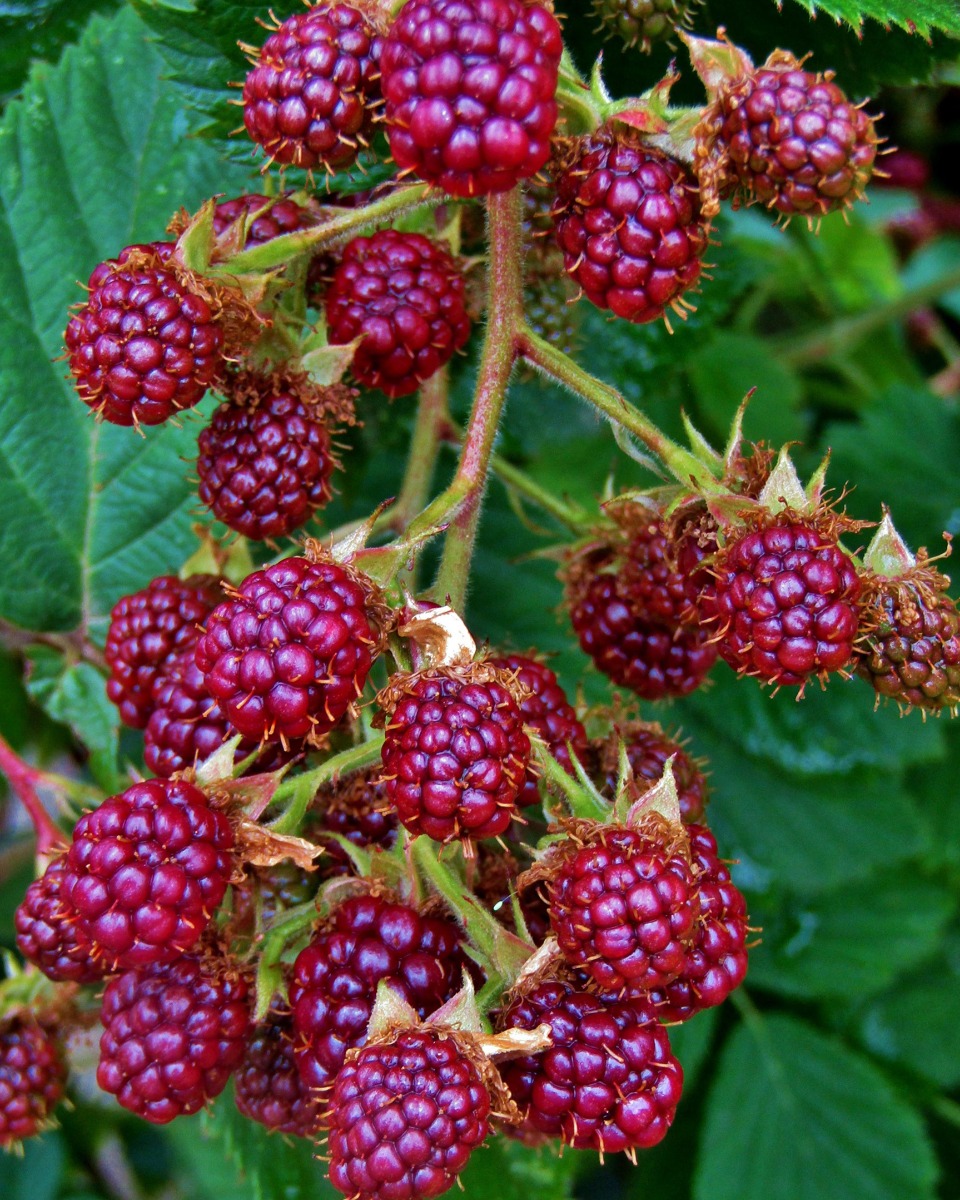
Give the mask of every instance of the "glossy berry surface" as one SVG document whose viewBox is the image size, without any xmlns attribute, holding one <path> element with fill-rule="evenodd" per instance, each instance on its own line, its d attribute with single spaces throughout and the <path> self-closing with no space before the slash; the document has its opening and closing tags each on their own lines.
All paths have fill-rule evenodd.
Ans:
<svg viewBox="0 0 960 1200">
<path fill-rule="evenodd" d="M 503 1077 L 524 1118 L 520 1133 L 558 1138 L 573 1147 L 611 1152 L 651 1147 L 663 1139 L 673 1120 L 682 1089 L 683 1071 L 671 1050 L 667 1030 L 657 1022 L 650 1007 L 636 1002 L 605 1002 L 562 981 L 542 983 L 500 1015 L 499 1028 L 533 1029 L 543 1022 L 551 1027 L 552 1047 L 541 1054 L 508 1061 L 503 1067 Z"/>
<path fill-rule="evenodd" d="M 804 523 L 788 522 L 745 533 L 730 542 L 715 559 L 713 583 L 701 593 L 701 611 L 718 636 L 719 654 L 732 668 L 777 685 L 800 686 L 812 676 L 844 669 L 852 658 L 859 625 L 857 602 L 862 587 L 853 562 L 835 542 Z"/>
<path fill-rule="evenodd" d="M 314 562 L 294 556 L 247 576 L 232 597 L 214 610 L 196 647 L 196 663 L 204 673 L 207 688 L 236 731 L 255 742 L 263 739 L 294 740 L 331 729 L 360 694 L 371 666 L 377 641 L 368 617 L 366 594 L 354 574 L 334 562 Z"/>
<path fill-rule="evenodd" d="M 121 598 L 112 608 L 105 646 L 105 657 L 110 669 L 106 693 L 118 708 L 123 722 L 134 728 L 144 728 L 154 707 L 153 692 L 162 668 L 178 654 L 194 645 L 199 635 L 201 625 L 221 597 L 218 581 L 208 576 L 196 576 L 185 581 L 169 575 L 155 578 L 144 589 Z"/>
<path fill-rule="evenodd" d="M 293 1029 L 288 1015 L 271 1017 L 253 1030 L 242 1061 L 236 1069 L 234 1081 L 234 1095 L 237 1108 L 245 1116 L 263 1125 L 270 1131 L 306 1138 L 315 1135 L 320 1129 L 322 1108 L 318 1094 L 312 1091 L 302 1082 L 293 1053 Z"/>
<path fill-rule="evenodd" d="M 347 1050 L 363 1044 L 379 981 L 385 978 L 423 1017 L 437 1008 L 460 987 L 462 960 L 459 930 L 451 920 L 423 916 L 414 909 L 376 895 L 348 899 L 336 909 L 330 928 L 317 934 L 295 960 L 289 994 L 296 1034 L 295 1050 L 303 1081 L 313 1088 L 330 1083 L 342 1067 Z"/>
<path fill-rule="evenodd" d="M 229 528 L 255 541 L 284 537 L 308 521 L 331 498 L 330 479 L 334 464 L 329 431 L 317 413 L 292 393 L 282 391 L 266 396 L 256 406 L 225 401 L 199 435 L 197 468 L 200 500 Z"/>
<path fill-rule="evenodd" d="M 570 619 L 582 648 L 593 660 L 597 668 L 617 684 L 628 688 L 643 699 L 654 700 L 687 695 L 701 685 L 716 661 L 717 650 L 710 640 L 710 632 L 695 626 L 673 627 L 655 622 L 636 611 L 628 588 L 614 575 L 599 574 L 576 591 L 570 603 Z"/>
<path fill-rule="evenodd" d="M 103 978 L 103 968 L 91 954 L 91 948 L 72 909 L 65 902 L 61 894 L 66 867 L 66 854 L 61 854 L 51 859 L 43 875 L 30 884 L 14 915 L 17 949 L 24 958 L 38 967 L 48 978 L 58 982 L 91 983 Z"/>
<path fill-rule="evenodd" d="M 219 237 L 237 222 L 243 219 L 246 247 L 260 245 L 284 234 L 295 232 L 312 224 L 312 214 L 309 210 L 286 196 L 274 197 L 253 193 L 248 193 L 241 196 L 219 202 L 214 206 L 213 218 L 214 234 Z"/>
<path fill-rule="evenodd" d="M 748 915 L 745 898 L 732 881 L 728 866 L 720 859 L 715 838 L 706 826 L 692 823 L 688 828 L 692 858 L 697 875 L 699 915 L 684 967 L 679 976 L 653 995 L 658 1019 L 668 1022 L 685 1021 L 701 1010 L 721 1004 L 742 982 L 746 975 L 748 955 L 746 945 Z"/>
<path fill-rule="evenodd" d="M 223 1090 L 232 1071 L 241 1062 L 250 1033 L 251 998 L 245 977 L 216 963 L 185 955 L 173 963 L 128 971 L 110 982 L 104 992 L 101 1018 L 103 1023 L 97 1081 L 101 1089 L 114 1095 L 122 1106 L 147 1121 L 162 1125 L 179 1116 L 195 1113 Z"/>
<path fill-rule="evenodd" d="M 9 1149 L 49 1127 L 51 1113 L 63 1097 L 66 1072 L 55 1042 L 49 1033 L 30 1017 L 11 1016 L 0 1022 L 0 1148 Z"/>
<path fill-rule="evenodd" d="M 444 365 L 467 342 L 471 324 L 465 308 L 465 280 L 456 261 L 441 244 L 420 234 L 385 230 L 368 237 L 357 237 L 346 245 L 326 293 L 326 312 L 331 343 L 344 344 L 360 339 L 351 367 L 355 380 L 364 387 L 377 388 L 392 398 L 409 394 Z"/>
<path fill-rule="evenodd" d="M 64 334 L 69 364 L 80 398 L 104 420 L 121 426 L 161 424 L 179 411 L 195 406 L 214 382 L 222 366 L 223 335 L 211 302 L 179 279 L 167 265 L 174 247 L 170 244 L 128 246 L 117 258 L 98 265 L 89 278 L 87 299 L 71 317 Z"/>
<path fill-rule="evenodd" d="M 249 135 L 275 162 L 305 168 L 339 169 L 352 164 L 373 122 L 373 104 L 378 98 L 378 68 L 381 40 L 358 5 L 322 1 L 287 18 L 265 41 L 243 86 L 244 124 Z"/>
<path fill-rule="evenodd" d="M 877 145 L 872 119 L 860 108 L 852 104 L 831 78 L 799 69 L 763 68 L 748 74 L 720 93 L 722 123 L 720 137 L 729 155 L 736 182 L 748 197 L 788 215 L 819 216 L 843 207 L 858 197 L 872 174 Z"/>
<path fill-rule="evenodd" d="M 554 218 L 557 242 L 563 252 L 567 270 L 592 303 L 636 324 L 657 320 L 698 281 L 708 240 L 708 227 L 701 217 L 696 183 L 683 166 L 656 149 L 615 138 L 605 133 L 584 138 L 575 161 L 558 175 Z"/>
<path fill-rule="evenodd" d="M 955 602 L 941 591 L 891 582 L 887 587 L 881 586 L 871 608 L 876 623 L 857 650 L 857 671 L 880 695 L 893 698 L 903 706 L 935 711 L 954 709 L 960 702 L 960 619 Z"/>
<path fill-rule="evenodd" d="M 468 197 L 508 190 L 546 165 L 559 110 L 555 99 L 562 46 L 559 24 L 544 5 L 523 0 L 406 0 L 385 39 L 382 62 L 385 114 L 391 151 L 400 170 L 410 170 L 455 196 Z"/>
<path fill-rule="evenodd" d="M 149 780 L 134 785 L 80 818 L 75 828 L 61 890 L 66 903 L 79 915 L 83 935 L 89 939 L 94 954 L 113 969 L 170 962 L 195 944 L 224 895 L 233 867 L 233 829 L 224 814 L 212 808 L 203 792 L 185 781 Z"/>
<path fill-rule="evenodd" d="M 612 798 L 616 790 L 619 765 L 619 745 L 622 738 L 635 781 L 637 799 L 648 786 L 660 780 L 668 760 L 672 759 L 672 772 L 677 789 L 681 818 L 686 823 L 701 820 L 705 809 L 708 789 L 706 779 L 696 760 L 691 757 L 680 743 L 665 734 L 658 725 L 635 722 L 617 730 L 600 748 L 601 777 L 600 784 L 605 794 Z"/>
<path fill-rule="evenodd" d="M 439 842 L 464 837 L 494 837 L 506 831 L 515 815 L 518 798 L 526 780 L 531 750 L 520 709 L 511 691 L 489 673 L 478 674 L 467 668 L 460 673 L 432 670 L 411 677 L 400 687 L 386 724 L 382 755 L 384 791 L 402 823 L 412 834 L 425 834 Z"/>
<path fill-rule="evenodd" d="M 631 47 L 639 45 L 642 50 L 649 51 L 651 44 L 671 38 L 678 28 L 687 24 L 689 17 L 688 5 L 679 0 L 593 0 L 593 8 L 600 22 L 600 28 L 609 35 L 618 37 L 625 45 Z"/>
<path fill-rule="evenodd" d="M 618 583 L 622 592 L 628 594 L 633 610 L 647 619 L 673 627 L 696 622 L 695 605 L 698 592 L 688 570 L 678 560 L 678 547 L 664 526 L 658 514 L 649 515 L 638 505 L 629 517 L 625 540 L 619 556 L 620 566 Z"/>
<path fill-rule="evenodd" d="M 609 995 L 636 997 L 668 982 L 682 972 L 699 913 L 695 877 L 684 851 L 675 844 L 669 829 L 658 822 L 645 831 L 621 826 L 602 826 L 596 839 L 579 848 L 571 841 L 548 880 L 550 923 L 565 959 L 588 975 Z"/>
<path fill-rule="evenodd" d="M 439 1195 L 449 1189 L 475 1149 L 489 1135 L 490 1095 L 477 1069 L 454 1036 L 440 1029 L 414 1028 L 399 1031 L 388 1041 L 369 1044 L 347 1063 L 336 1078 L 328 1114 L 331 1183 L 344 1194 L 386 1200 L 418 1200 Z"/>
<path fill-rule="evenodd" d="M 588 742 L 586 732 L 573 707 L 569 702 L 554 672 L 543 663 L 524 655 L 513 654 L 491 657 L 488 664 L 514 673 L 519 690 L 524 693 L 518 703 L 524 724 L 533 729 L 545 742 L 556 759 L 573 775 L 573 767 L 567 746 L 571 745 L 577 757 L 582 759 L 587 750 Z M 528 770 L 517 804 L 523 806 L 538 804 L 540 799 L 536 776 Z"/>
</svg>

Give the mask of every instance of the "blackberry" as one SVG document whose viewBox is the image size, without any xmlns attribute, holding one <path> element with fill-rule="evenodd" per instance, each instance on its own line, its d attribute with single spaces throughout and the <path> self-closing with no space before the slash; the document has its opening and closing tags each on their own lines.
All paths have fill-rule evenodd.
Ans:
<svg viewBox="0 0 960 1200">
<path fill-rule="evenodd" d="M 418 234 L 387 229 L 369 236 L 353 238 L 344 249 L 326 293 L 325 302 L 330 342 L 342 345 L 360 339 L 352 363 L 353 378 L 365 388 L 378 388 L 392 399 L 410 393 L 439 370 L 467 341 L 471 326 L 465 305 L 465 282 L 459 265 L 441 244 Z"/>
<path fill-rule="evenodd" d="M 97 1080 L 101 1089 L 114 1095 L 123 1107 L 154 1124 L 165 1124 L 176 1117 L 195 1113 L 223 1090 L 232 1071 L 240 1064 L 249 1038 L 251 998 L 245 977 L 222 963 L 187 955 L 173 962 L 128 971 L 111 981 L 104 992 L 101 1019 L 103 1024 Z"/>
<path fill-rule="evenodd" d="M 336 908 L 329 928 L 317 934 L 295 960 L 289 995 L 296 1035 L 295 1052 L 302 1079 L 310 1087 L 325 1087 L 338 1075 L 349 1049 L 363 1045 L 379 982 L 386 979 L 423 1017 L 437 1008 L 459 988 L 463 961 L 459 929 L 449 920 L 424 916 L 409 906 L 371 895 L 347 900 Z"/>
<path fill-rule="evenodd" d="M 665 734 L 659 725 L 640 722 L 631 722 L 617 729 L 600 747 L 600 785 L 605 794 L 612 798 L 616 789 L 619 765 L 619 751 L 621 740 L 625 746 L 629 763 L 637 783 L 638 797 L 647 785 L 656 783 L 662 776 L 667 759 L 673 758 L 672 770 L 677 789 L 682 820 L 686 823 L 700 821 L 704 814 L 708 791 L 706 779 L 697 762 L 688 754 L 680 743 Z"/>
<path fill-rule="evenodd" d="M 263 1125 L 270 1131 L 306 1138 L 315 1136 L 321 1128 L 322 1112 L 319 1096 L 301 1081 L 293 1051 L 293 1029 L 289 1014 L 272 1017 L 254 1029 L 242 1061 L 236 1069 L 234 1088 L 236 1106 L 243 1115 Z"/>
<path fill-rule="evenodd" d="M 51 1126 L 50 1115 L 64 1095 L 66 1071 L 56 1044 L 50 1033 L 32 1015 L 12 1014 L 0 1021 L 0 1146 L 5 1149 L 16 1148 L 22 1140 L 34 1136 Z"/>
<path fill-rule="evenodd" d="M 252 193 L 249 193 L 215 204 L 213 216 L 214 233 L 218 238 L 242 218 L 245 226 L 245 246 L 260 245 L 282 235 L 298 231 L 314 223 L 313 212 L 285 195 L 274 197 Z"/>
<path fill-rule="evenodd" d="M 383 91 L 391 153 L 401 171 L 412 171 L 454 196 L 469 197 L 508 190 L 546 165 L 558 112 L 555 96 L 563 47 L 559 25 L 546 6 L 526 0 L 407 0 L 386 36 L 382 55 Z"/>
<path fill-rule="evenodd" d="M 84 936 L 81 924 L 61 893 L 66 870 L 66 854 L 60 854 L 51 859 L 43 875 L 30 884 L 23 899 L 15 911 L 16 946 L 25 959 L 37 966 L 48 978 L 58 982 L 91 983 L 103 977 L 103 967 L 92 955 L 92 946 Z"/>
</svg>

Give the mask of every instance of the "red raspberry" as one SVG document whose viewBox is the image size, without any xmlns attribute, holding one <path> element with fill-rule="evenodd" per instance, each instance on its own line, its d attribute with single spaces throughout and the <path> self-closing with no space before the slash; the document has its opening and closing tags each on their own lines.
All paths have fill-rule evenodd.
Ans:
<svg viewBox="0 0 960 1200">
<path fill-rule="evenodd" d="M 545 6 L 525 0 L 406 0 L 385 40 L 382 58 L 383 90 L 391 151 L 401 171 L 411 170 L 455 196 L 468 197 L 509 190 L 520 180 L 532 176 L 546 164 L 559 110 L 555 99 L 562 46 L 559 24 Z"/>
<path fill-rule="evenodd" d="M 460 988 L 462 961 L 460 930 L 449 920 L 423 916 L 414 909 L 377 895 L 349 899 L 336 909 L 331 928 L 318 934 L 295 960 L 289 994 L 296 1034 L 295 1052 L 303 1081 L 312 1088 L 329 1084 L 342 1068 L 347 1050 L 363 1045 L 379 982 L 386 979 L 423 1017 L 437 1008 Z"/>
<path fill-rule="evenodd" d="M 361 338 L 351 365 L 354 378 L 364 387 L 377 388 L 393 398 L 411 393 L 453 357 L 469 338 L 470 322 L 465 306 L 465 281 L 456 260 L 438 243 L 416 233 L 403 233 L 388 228 L 371 236 L 355 238 L 346 245 L 326 294 L 326 313 L 331 344 L 345 344 Z"/>
<path fill-rule="evenodd" d="M 688 827 L 693 862 L 698 873 L 697 884 L 700 912 L 685 965 L 679 976 L 652 995 L 658 1018 L 668 1022 L 685 1021 L 701 1010 L 721 1004 L 742 982 L 747 972 L 747 907 L 743 895 L 732 881 L 728 867 L 719 857 L 715 838 L 706 826 L 693 824 Z"/>
<path fill-rule="evenodd" d="M 588 974 L 608 994 L 637 998 L 670 981 L 683 970 L 699 914 L 696 880 L 686 853 L 667 830 L 653 824 L 646 830 L 614 826 L 599 826 L 588 844 L 567 843 L 548 882 L 550 923 L 567 962 Z"/>
<path fill-rule="evenodd" d="M 348 1061 L 336 1078 L 327 1118 L 329 1129 L 330 1181 L 347 1196 L 375 1200 L 421 1200 L 447 1192 L 465 1166 L 472 1152 L 490 1133 L 491 1100 L 486 1084 L 455 1032 L 428 1028 L 401 1029 L 388 1040 L 367 1045 Z"/>
<path fill-rule="evenodd" d="M 512 1060 L 504 1065 L 502 1076 L 524 1117 L 521 1134 L 559 1138 L 572 1147 L 612 1152 L 651 1147 L 663 1139 L 673 1120 L 682 1089 L 683 1071 L 671 1050 L 667 1030 L 659 1025 L 648 1006 L 635 1002 L 605 1002 L 562 981 L 542 983 L 529 994 L 513 1003 L 500 1017 L 499 1028 L 533 1029 L 543 1022 L 550 1026 L 553 1046 L 541 1054 Z"/>
<path fill-rule="evenodd" d="M 254 1029 L 242 1062 L 236 1070 L 234 1089 L 236 1106 L 243 1115 L 265 1126 L 268 1130 L 305 1138 L 313 1137 L 321 1127 L 321 1105 L 318 1095 L 301 1082 L 293 1051 L 293 1027 L 288 1013 L 271 1019 Z"/>
<path fill-rule="evenodd" d="M 0 1022 L 0 1147 L 8 1149 L 50 1127 L 50 1115 L 64 1095 L 66 1071 L 53 1038 L 32 1016 L 12 1015 Z"/>
<path fill-rule="evenodd" d="M 428 670 L 390 684 L 386 733 L 381 753 L 386 798 L 396 809 L 401 823 L 413 834 L 424 834 L 436 840 L 494 837 L 506 831 L 516 814 L 517 799 L 526 780 L 530 757 L 530 742 L 523 730 L 523 716 L 511 691 L 484 665 L 476 664 L 460 670 L 444 669 Z"/>
<path fill-rule="evenodd" d="M 609 36 L 618 36 L 627 47 L 639 46 L 643 52 L 650 52 L 653 43 L 670 39 L 677 29 L 689 26 L 691 5 L 681 0 L 593 0 L 593 8 L 601 23 L 601 28 Z"/>
<path fill-rule="evenodd" d="M 531 728 L 544 740 L 554 757 L 573 775 L 573 767 L 567 747 L 569 743 L 580 760 L 587 753 L 588 743 L 586 732 L 562 689 L 554 672 L 544 664 L 527 656 L 512 654 L 494 657 L 487 660 L 491 666 L 515 673 L 519 689 L 525 693 L 519 704 L 524 723 Z M 536 775 L 529 768 L 517 802 L 521 807 L 539 803 L 540 798 Z"/>
<path fill-rule="evenodd" d="M 720 656 L 733 668 L 779 686 L 803 685 L 811 676 L 842 670 L 852 659 L 859 623 L 857 603 L 862 586 L 853 563 L 833 539 L 794 519 L 786 518 L 760 529 L 741 533 L 717 554 L 713 568 L 714 580 L 701 594 L 700 607 L 704 620 L 714 623 Z"/>
<path fill-rule="evenodd" d="M 362 691 L 377 648 L 377 638 L 370 624 L 367 594 L 358 576 L 340 564 L 292 556 L 246 577 L 233 597 L 214 610 L 196 647 L 196 662 L 205 675 L 206 687 L 236 730 L 249 739 L 295 740 L 332 729 Z"/>
<path fill-rule="evenodd" d="M 153 692 L 163 667 L 182 651 L 193 646 L 199 635 L 201 625 L 220 598 L 219 583 L 210 576 L 194 576 L 186 581 L 167 574 L 154 579 L 142 590 L 121 598 L 112 608 L 105 648 L 105 657 L 110 668 L 106 694 L 119 709 L 121 720 L 132 728 L 144 728 L 154 707 Z"/>
<path fill-rule="evenodd" d="M 274 197 L 258 194 L 245 194 L 238 197 L 216 203 L 213 216 L 214 232 L 218 238 L 243 217 L 245 225 L 245 244 L 249 247 L 262 244 L 282 235 L 298 231 L 313 224 L 314 218 L 310 210 L 286 196 Z"/>
<path fill-rule="evenodd" d="M 702 219 L 696 183 L 684 167 L 656 149 L 602 130 L 582 140 L 575 161 L 558 175 L 554 217 L 557 241 L 564 254 L 566 269 L 593 303 L 637 324 L 662 317 L 669 306 L 683 312 L 679 299 L 699 278 L 708 241 L 708 223 Z"/>
<path fill-rule="evenodd" d="M 60 854 L 50 861 L 43 875 L 31 883 L 15 912 L 16 946 L 23 957 L 37 966 L 50 980 L 90 983 L 103 978 L 103 969 L 91 955 L 91 946 L 85 938 L 73 911 L 64 901 L 61 891 L 66 870 L 66 854 Z"/>
<path fill-rule="evenodd" d="M 815 217 L 844 207 L 860 196 L 872 172 L 878 142 L 871 117 L 849 102 L 830 74 L 820 75 L 785 64 L 753 70 L 722 90 L 718 100 L 721 123 L 719 137 L 728 153 L 735 182 L 749 200 L 760 202 L 788 216 L 797 213 Z"/>
<path fill-rule="evenodd" d="M 360 847 L 380 847 L 386 849 L 395 844 L 398 824 L 396 814 L 388 807 L 383 784 L 379 780 L 376 768 L 350 775 L 335 786 L 323 789 L 317 796 L 311 815 L 315 821 L 310 828 L 311 839 L 324 847 L 330 860 L 321 867 L 326 876 L 350 873 L 352 869 L 346 851 L 336 842 L 323 834 L 335 833 Z"/>
<path fill-rule="evenodd" d="M 599 574 L 591 580 L 571 599 L 570 618 L 582 648 L 594 661 L 595 665 L 616 684 L 628 688 L 644 699 L 653 700 L 687 695 L 701 685 L 715 662 L 718 653 L 708 631 L 692 626 L 671 627 L 654 622 L 636 612 L 629 594 L 625 596 L 617 576 Z"/>
<path fill-rule="evenodd" d="M 301 526 L 332 498 L 329 480 L 335 465 L 329 431 L 317 412 L 291 392 L 282 391 L 266 396 L 254 405 L 226 401 L 216 410 L 210 424 L 199 434 L 197 467 L 200 499 L 229 528 L 253 540 L 280 539 Z"/>
<path fill-rule="evenodd" d="M 637 783 L 638 796 L 650 784 L 656 783 L 662 776 L 667 760 L 673 757 L 672 770 L 677 789 L 682 820 L 686 823 L 701 820 L 705 810 L 708 789 L 706 779 L 697 762 L 686 752 L 681 744 L 665 734 L 659 725 L 632 722 L 618 730 L 600 746 L 601 785 L 606 795 L 613 797 L 616 788 L 619 768 L 619 751 L 621 739 L 625 745 L 628 759 Z"/>
<path fill-rule="evenodd" d="M 232 1071 L 242 1059 L 250 1033 L 251 996 L 244 976 L 218 963 L 187 955 L 178 961 L 127 972 L 112 980 L 105 989 L 101 1018 L 103 1023 L 97 1081 L 102 1090 L 114 1094 L 125 1109 L 154 1124 L 165 1124 L 176 1117 L 195 1113 L 223 1090 Z"/>
<path fill-rule="evenodd" d="M 233 834 L 228 818 L 211 806 L 202 791 L 185 781 L 149 780 L 134 785 L 80 818 L 74 830 L 61 890 L 65 903 L 79 915 L 82 935 L 89 939 L 93 953 L 114 969 L 170 962 L 195 944 L 223 897 L 233 869 Z"/>
<path fill-rule="evenodd" d="M 107 421 L 121 426 L 161 424 L 178 411 L 195 406 L 215 381 L 222 365 L 223 334 L 210 301 L 181 281 L 169 265 L 173 249 L 172 243 L 127 246 L 117 258 L 99 264 L 88 279 L 88 298 L 71 317 L 64 335 L 70 366 L 81 399 Z"/>
<path fill-rule="evenodd" d="M 356 4 L 323 1 L 289 17 L 267 39 L 261 49 L 249 48 L 254 64 L 243 87 L 244 124 L 250 137 L 276 162 L 308 169 L 322 167 L 328 171 L 352 165 L 371 128 L 375 102 L 380 98 L 377 83 L 381 40 L 364 11 L 362 0 Z"/>
<path fill-rule="evenodd" d="M 868 609 L 868 632 L 862 644 L 857 647 L 857 671 L 882 696 L 890 696 L 907 708 L 913 706 L 936 712 L 945 709 L 954 710 L 960 703 L 960 614 L 954 601 L 945 594 L 946 578 L 940 575 L 941 586 L 920 586 L 912 580 L 875 579 Z"/>
</svg>

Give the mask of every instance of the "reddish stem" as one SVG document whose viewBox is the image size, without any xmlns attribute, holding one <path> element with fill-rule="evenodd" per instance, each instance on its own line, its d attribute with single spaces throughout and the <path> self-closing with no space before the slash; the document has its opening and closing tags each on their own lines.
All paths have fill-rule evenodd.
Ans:
<svg viewBox="0 0 960 1200">
<path fill-rule="evenodd" d="M 21 759 L 5 740 L 0 735 L 0 770 L 6 777 L 12 789 L 24 806 L 34 827 L 37 841 L 37 857 L 45 855 L 55 846 L 64 842 L 64 836 L 45 808 L 36 789 L 36 784 L 44 782 L 44 774 Z"/>
</svg>

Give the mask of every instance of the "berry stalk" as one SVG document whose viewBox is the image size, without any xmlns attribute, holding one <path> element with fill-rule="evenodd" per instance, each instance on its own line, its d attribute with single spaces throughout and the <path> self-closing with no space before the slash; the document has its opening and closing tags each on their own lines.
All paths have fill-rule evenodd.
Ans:
<svg viewBox="0 0 960 1200">
<path fill-rule="evenodd" d="M 427 502 L 440 446 L 449 427 L 448 405 L 449 369 L 445 366 L 421 384 L 415 425 L 409 451 L 407 463 L 399 497 L 389 516 L 389 525 L 400 534 Z"/>
<path fill-rule="evenodd" d="M 287 802 L 286 810 L 269 826 L 271 833 L 297 833 L 307 810 L 319 787 L 338 778 L 373 765 L 379 761 L 384 735 L 371 732 L 369 740 L 336 754 L 311 770 L 295 776 L 281 783 L 274 794 L 273 804 Z"/>
<path fill-rule="evenodd" d="M 64 836 L 46 810 L 36 789 L 36 785 L 45 781 L 44 774 L 21 759 L 4 739 L 0 736 L 0 769 L 6 777 L 13 791 L 24 806 L 33 825 L 37 841 L 36 852 L 38 858 L 46 855 L 52 847 L 64 841 Z"/>
</svg>

